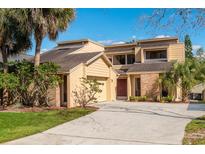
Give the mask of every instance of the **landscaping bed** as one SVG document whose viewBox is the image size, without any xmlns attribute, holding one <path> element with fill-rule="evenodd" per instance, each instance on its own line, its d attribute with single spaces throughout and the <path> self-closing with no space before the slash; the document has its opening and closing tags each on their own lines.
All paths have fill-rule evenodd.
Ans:
<svg viewBox="0 0 205 154">
<path fill-rule="evenodd" d="M 183 140 L 183 144 L 190 145 L 205 144 L 205 116 L 201 117 L 200 117 L 193 120 L 186 126 L 185 131 L 185 135 Z"/>
<path fill-rule="evenodd" d="M 28 111 L 26 112 L 0 112 L 0 143 L 9 141 L 23 137 L 37 133 L 43 132 L 44 131 L 48 129 L 63 123 L 66 122 L 70 121 L 93 112 L 96 111 L 96 108 L 89 107 L 85 109 L 79 108 L 68 109 L 54 110 L 56 109 L 50 110 L 44 110 L 38 111 L 40 110 L 35 110 L 35 112 Z"/>
</svg>

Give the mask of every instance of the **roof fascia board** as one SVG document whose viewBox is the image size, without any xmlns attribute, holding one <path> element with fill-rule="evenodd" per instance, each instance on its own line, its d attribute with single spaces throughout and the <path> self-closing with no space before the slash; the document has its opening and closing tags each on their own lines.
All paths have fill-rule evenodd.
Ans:
<svg viewBox="0 0 205 154">
<path fill-rule="evenodd" d="M 78 69 L 82 64 L 83 66 L 83 63 L 81 63 L 79 64 L 73 68 L 69 70 L 70 71 L 66 73 L 71 73 Z"/>
<path fill-rule="evenodd" d="M 89 60 L 84 64 L 88 65 L 97 59 L 102 56 L 105 60 L 108 65 L 111 66 L 112 66 L 112 64 L 109 60 L 104 54 L 103 52 L 100 53 Z"/>
<path fill-rule="evenodd" d="M 146 74 L 159 73 L 166 73 L 166 71 L 145 71 L 141 72 L 129 72 L 125 73 L 128 75 L 132 75 L 133 73 L 133 75 L 136 74 Z"/>
<path fill-rule="evenodd" d="M 76 40 L 64 41 L 56 43 L 59 45 L 68 44 L 72 44 L 84 42 L 89 42 L 93 43 L 102 47 L 104 47 L 104 45 L 95 41 L 88 39 L 82 39 L 78 40 Z"/>
<path fill-rule="evenodd" d="M 160 38 L 148 39 L 136 41 L 139 43 L 143 43 L 152 42 L 165 41 L 174 40 L 178 40 L 178 37 L 169 37 L 165 38 Z"/>
<path fill-rule="evenodd" d="M 105 46 L 105 48 L 114 48 L 117 47 L 115 48 L 120 47 L 125 47 L 136 46 L 138 44 L 136 43 L 128 44 L 124 43 L 126 44 L 118 44 Z"/>
<path fill-rule="evenodd" d="M 119 55 L 127 53 L 134 53 L 136 51 L 132 50 L 128 50 L 130 51 L 105 51 L 106 54 L 119 54 Z"/>
</svg>

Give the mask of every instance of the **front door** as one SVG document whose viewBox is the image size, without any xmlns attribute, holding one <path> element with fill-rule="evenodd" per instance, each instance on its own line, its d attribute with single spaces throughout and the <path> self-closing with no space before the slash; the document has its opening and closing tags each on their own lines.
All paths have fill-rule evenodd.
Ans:
<svg viewBox="0 0 205 154">
<path fill-rule="evenodd" d="M 127 79 L 117 79 L 117 96 L 127 96 Z"/>
<path fill-rule="evenodd" d="M 67 106 L 67 77 L 65 74 L 62 78 L 63 82 L 61 85 L 60 90 L 60 94 L 61 100 L 60 98 L 61 102 L 61 107 L 63 107 Z"/>
</svg>

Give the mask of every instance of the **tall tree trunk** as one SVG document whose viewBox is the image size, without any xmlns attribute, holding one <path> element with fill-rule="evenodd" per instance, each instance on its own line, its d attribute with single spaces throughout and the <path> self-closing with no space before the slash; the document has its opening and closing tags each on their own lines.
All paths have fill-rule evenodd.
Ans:
<svg viewBox="0 0 205 154">
<path fill-rule="evenodd" d="M 37 67 L 40 65 L 40 53 L 42 41 L 42 39 L 38 37 L 36 37 L 36 44 L 35 55 L 35 59 L 34 66 Z M 34 106 L 39 106 L 39 100 L 40 102 L 39 98 L 40 100 L 39 92 L 36 92 L 35 95 L 35 99 L 33 105 Z M 38 75 L 37 70 L 34 74 L 35 77 L 33 78 L 37 78 Z M 36 81 L 34 84 L 34 88 L 36 86 L 38 86 L 38 84 Z"/>
<path fill-rule="evenodd" d="M 8 51 L 4 50 L 5 51 L 1 50 L 3 63 L 3 69 L 4 73 L 8 73 L 8 63 L 7 65 L 8 61 L 7 52 Z"/>
<path fill-rule="evenodd" d="M 5 47 L 2 51 L 2 48 L 0 51 L 2 55 L 3 65 L 3 71 L 4 73 L 8 73 L 8 63 L 7 50 Z M 7 106 L 8 102 L 8 94 L 7 89 L 3 89 L 3 93 L 2 102 L 3 109 Z"/>
<path fill-rule="evenodd" d="M 188 91 L 182 89 L 182 102 L 184 103 L 188 103 L 189 101 L 189 95 Z"/>
<path fill-rule="evenodd" d="M 35 54 L 35 59 L 34 64 L 35 66 L 39 66 L 40 64 L 40 53 L 42 41 L 42 39 L 36 39 L 36 43 Z"/>
</svg>

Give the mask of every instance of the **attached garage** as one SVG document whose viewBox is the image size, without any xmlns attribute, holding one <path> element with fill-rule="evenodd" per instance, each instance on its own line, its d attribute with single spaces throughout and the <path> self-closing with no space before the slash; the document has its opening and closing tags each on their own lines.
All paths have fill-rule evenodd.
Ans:
<svg viewBox="0 0 205 154">
<path fill-rule="evenodd" d="M 72 93 L 81 87 L 81 78 L 95 79 L 104 85 L 99 86 L 103 91 L 97 95 L 99 101 L 112 101 L 116 99 L 116 82 L 117 74 L 112 68 L 112 64 L 106 56 L 103 51 L 105 47 L 99 44 L 99 43 L 88 40 L 78 40 L 76 41 L 67 41 L 58 43 L 57 48 L 53 48 L 51 52 L 47 52 L 41 55 L 41 63 L 51 61 L 59 65 L 60 67 L 58 74 L 61 75 L 64 82 L 60 84 L 49 93 L 49 98 L 51 98 L 53 103 L 57 106 L 66 106 L 70 108 L 77 106 L 75 95 Z"/>
<path fill-rule="evenodd" d="M 91 80 L 96 80 L 100 83 L 102 83 L 102 85 L 100 85 L 100 90 L 101 88 L 102 92 L 97 94 L 96 96 L 99 102 L 100 101 L 106 101 L 108 99 L 107 94 L 107 81 L 108 79 L 107 78 L 99 77 L 91 76 L 86 77 Z"/>
<path fill-rule="evenodd" d="M 95 53 L 88 53 L 70 54 L 66 56 L 66 59 L 69 60 L 65 62 L 60 66 L 64 69 L 68 69 L 68 65 L 70 68 L 67 72 L 63 72 L 61 73 L 64 78 L 63 77 L 64 81 L 57 89 L 56 87 L 53 95 L 55 96 L 53 102 L 58 106 L 66 104 L 68 108 L 74 107 L 78 105 L 75 101 L 75 96 L 73 95 L 73 91 L 74 91 L 80 87 L 81 85 L 80 79 L 84 77 L 85 78 L 92 80 L 94 79 L 101 83 L 100 88 L 102 92 L 97 94 L 97 101 L 101 102 L 104 101 L 111 101 L 116 99 L 116 94 L 115 90 L 116 86 L 116 73 L 112 70 L 112 65 L 108 59 L 104 56 L 103 52 L 99 52 Z M 66 65 L 64 68 L 65 63 Z"/>
<path fill-rule="evenodd" d="M 108 91 L 110 91 L 109 84 L 109 80 L 108 80 L 110 76 L 110 67 L 106 60 L 102 57 L 100 57 L 90 63 L 87 67 L 86 72 L 88 80 L 89 79 L 94 79 L 103 84 L 99 86 L 101 87 L 99 88 L 103 91 L 102 92 L 97 94 L 97 100 L 100 101 L 106 101 L 110 98 L 109 97 Z"/>
</svg>

